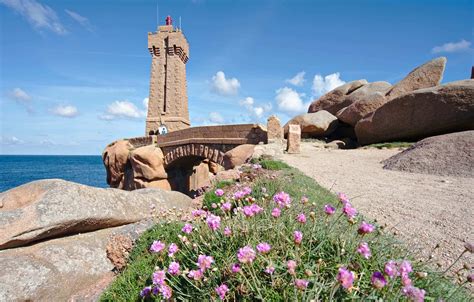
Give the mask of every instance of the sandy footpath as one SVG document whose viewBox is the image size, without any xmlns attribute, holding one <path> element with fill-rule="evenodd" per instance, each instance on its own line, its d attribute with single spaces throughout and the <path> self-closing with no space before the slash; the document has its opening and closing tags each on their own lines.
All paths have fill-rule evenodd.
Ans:
<svg viewBox="0 0 474 302">
<path fill-rule="evenodd" d="M 352 203 L 364 216 L 376 219 L 378 223 L 382 225 L 386 224 L 398 236 L 408 243 L 412 248 L 421 253 L 422 257 L 427 257 L 432 253 L 434 262 L 446 267 L 455 260 L 464 249 L 464 241 L 474 242 L 474 207 L 473 203 L 474 189 L 474 178 L 445 177 L 384 170 L 379 162 L 401 151 L 395 150 L 361 149 L 353 150 L 332 150 L 316 148 L 313 143 L 304 142 L 301 154 L 293 155 L 285 154 L 281 158 L 289 164 L 299 169 L 309 176 L 313 178 L 322 186 L 334 192 L 345 192 L 351 199 Z M 461 266 L 465 263 L 473 264 L 474 258 L 472 254 L 466 254 L 457 266 Z M 432 250 L 437 244 L 441 246 L 434 251 Z"/>
</svg>

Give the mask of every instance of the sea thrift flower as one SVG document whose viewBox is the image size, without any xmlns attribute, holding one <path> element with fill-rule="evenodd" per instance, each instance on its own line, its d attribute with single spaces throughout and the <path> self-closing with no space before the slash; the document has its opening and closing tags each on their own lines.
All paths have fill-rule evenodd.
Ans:
<svg viewBox="0 0 474 302">
<path fill-rule="evenodd" d="M 276 269 L 272 266 L 267 267 L 264 271 L 266 273 L 270 275 L 272 275 L 275 270 Z"/>
<path fill-rule="evenodd" d="M 150 251 L 154 253 L 158 253 L 162 251 L 165 247 L 166 245 L 160 241 L 153 241 L 152 245 L 150 247 Z"/>
<path fill-rule="evenodd" d="M 337 196 L 340 202 L 344 205 L 349 202 L 349 200 L 348 196 L 344 193 L 339 192 L 338 194 L 337 192 Z"/>
<path fill-rule="evenodd" d="M 251 207 L 253 212 L 255 213 L 253 214 L 258 214 L 262 212 L 264 209 L 258 205 L 257 204 L 253 204 L 249 207 Z"/>
<path fill-rule="evenodd" d="M 160 271 L 155 271 L 152 275 L 152 280 L 153 284 L 158 285 L 159 285 L 163 284 L 166 276 L 166 272 L 163 270 L 158 270 Z"/>
<path fill-rule="evenodd" d="M 203 274 L 201 270 L 192 270 L 188 273 L 188 277 L 192 279 L 197 281 L 202 279 L 203 278 Z"/>
<path fill-rule="evenodd" d="M 273 200 L 275 201 L 279 208 L 286 207 L 288 207 L 291 203 L 291 197 L 286 193 L 282 191 L 274 195 Z"/>
<path fill-rule="evenodd" d="M 401 262 L 399 266 L 399 270 L 400 274 L 404 274 L 408 275 L 409 273 L 413 271 L 412 267 L 410 262 L 406 260 L 405 260 Z"/>
<path fill-rule="evenodd" d="M 370 224 L 364 221 L 362 221 L 362 222 L 358 229 L 358 233 L 362 235 L 364 235 L 372 232 L 376 229 L 375 228 L 372 224 Z"/>
<path fill-rule="evenodd" d="M 389 260 L 385 265 L 384 270 L 388 277 L 392 278 L 396 277 L 399 273 L 398 272 L 398 267 L 396 262 L 392 260 Z"/>
<path fill-rule="evenodd" d="M 203 255 L 202 254 L 198 256 L 198 262 L 197 264 L 202 272 L 211 267 L 211 264 L 214 263 L 214 260 L 212 256 L 209 256 Z"/>
<path fill-rule="evenodd" d="M 295 271 L 297 264 L 297 262 L 293 260 L 289 260 L 288 262 L 287 260 L 287 269 L 289 273 L 289 274 L 294 275 L 296 274 Z"/>
<path fill-rule="evenodd" d="M 345 203 L 342 210 L 344 214 L 345 214 L 348 219 L 353 219 L 357 214 L 357 210 L 353 207 L 352 206 L 348 201 L 347 203 Z"/>
<path fill-rule="evenodd" d="M 362 255 L 365 259 L 369 259 L 371 256 L 371 251 L 367 243 L 365 242 L 361 242 L 358 247 L 357 250 L 358 253 Z"/>
<path fill-rule="evenodd" d="M 224 191 L 221 189 L 216 189 L 214 193 L 215 193 L 216 196 L 221 197 L 224 195 Z"/>
<path fill-rule="evenodd" d="M 336 209 L 332 206 L 328 204 L 327 203 L 324 207 L 324 211 L 328 216 L 329 214 L 329 216 L 334 214 Z"/>
<path fill-rule="evenodd" d="M 229 227 L 225 227 L 224 232 L 224 236 L 229 237 L 232 235 L 232 232 L 230 228 Z"/>
<path fill-rule="evenodd" d="M 233 265 L 232 263 L 231 269 L 232 273 L 239 273 L 241 270 L 240 264 L 236 263 L 234 263 Z"/>
<path fill-rule="evenodd" d="M 168 269 L 168 273 L 169 273 L 174 276 L 179 275 L 180 271 L 180 266 L 178 262 L 172 261 L 174 262 L 171 262 Z"/>
<path fill-rule="evenodd" d="M 220 226 L 221 218 L 218 216 L 211 214 L 207 217 L 206 222 L 210 228 L 214 231 L 218 229 Z"/>
<path fill-rule="evenodd" d="M 244 213 L 246 217 L 253 217 L 255 213 L 254 212 L 251 207 L 252 206 L 244 206 L 243 209 L 243 213 Z"/>
<path fill-rule="evenodd" d="M 230 202 L 226 202 L 221 205 L 221 210 L 225 212 L 226 212 L 230 211 L 232 206 Z"/>
<path fill-rule="evenodd" d="M 252 191 L 250 187 L 246 186 L 248 187 L 243 187 L 245 188 L 241 191 L 244 193 L 244 196 L 251 194 Z"/>
<path fill-rule="evenodd" d="M 253 164 L 252 167 L 254 170 L 258 170 L 262 168 L 263 167 L 259 164 Z"/>
<path fill-rule="evenodd" d="M 146 297 L 150 295 L 152 289 L 151 286 L 146 286 L 148 287 L 144 287 L 140 292 L 140 296 L 142 297 Z"/>
<path fill-rule="evenodd" d="M 245 246 L 245 247 L 239 249 L 238 254 L 237 252 L 237 257 L 240 262 L 245 264 L 246 263 L 252 263 L 256 256 L 256 254 L 254 250 L 249 246 Z"/>
<path fill-rule="evenodd" d="M 410 299 L 411 301 L 416 302 L 422 302 L 424 301 L 425 291 L 416 287 L 412 286 L 407 286 L 403 288 L 402 289 L 402 294 Z"/>
<path fill-rule="evenodd" d="M 175 253 L 179 251 L 179 250 L 178 246 L 174 243 L 170 244 L 170 245 L 168 249 L 168 255 L 169 257 L 173 257 Z"/>
<path fill-rule="evenodd" d="M 355 277 L 355 273 L 351 271 L 344 267 L 339 268 L 337 278 L 337 279 L 345 289 L 348 289 L 352 287 Z"/>
<path fill-rule="evenodd" d="M 271 213 L 273 217 L 276 217 L 274 218 L 280 217 L 281 213 L 281 210 L 278 208 L 274 208 Z"/>
<path fill-rule="evenodd" d="M 242 199 L 244 196 L 245 198 L 245 195 L 243 191 L 238 191 L 233 194 L 233 198 L 237 200 Z"/>
<path fill-rule="evenodd" d="M 301 244 L 303 236 L 302 232 L 298 231 L 294 231 L 293 236 L 294 236 L 294 240 L 295 244 L 299 245 L 300 244 Z"/>
<path fill-rule="evenodd" d="M 302 196 L 301 198 L 301 202 L 302 204 L 306 204 L 309 200 L 307 196 Z"/>
<path fill-rule="evenodd" d="M 306 216 L 302 213 L 301 213 L 297 215 L 297 220 L 298 222 L 303 224 L 306 223 Z"/>
<path fill-rule="evenodd" d="M 206 214 L 206 213 L 207 212 L 202 209 L 196 209 L 198 210 L 194 210 L 190 213 L 192 213 L 193 217 L 200 217 Z"/>
<path fill-rule="evenodd" d="M 371 279 L 371 283 L 374 288 L 380 289 L 384 287 L 387 283 L 387 282 L 384 276 L 381 272 L 376 271 L 376 272 L 373 273 Z"/>
<path fill-rule="evenodd" d="M 190 234 L 192 232 L 193 228 L 194 227 L 190 224 L 185 224 L 182 229 L 182 233 L 183 232 L 187 234 Z"/>
<path fill-rule="evenodd" d="M 302 279 L 296 279 L 295 282 L 295 287 L 300 290 L 305 290 L 307 287 L 309 283 L 309 281 Z"/>
<path fill-rule="evenodd" d="M 218 294 L 221 300 L 224 300 L 226 294 L 229 290 L 226 284 L 221 284 L 219 287 L 215 288 L 216 293 Z"/>
<path fill-rule="evenodd" d="M 268 243 L 264 242 L 260 243 L 256 246 L 257 251 L 262 254 L 265 254 L 269 252 L 271 248 L 271 247 Z"/>
<path fill-rule="evenodd" d="M 401 283 L 404 287 L 409 286 L 413 283 L 412 282 L 408 275 L 409 274 L 402 273 L 401 276 Z"/>
<path fill-rule="evenodd" d="M 159 290 L 163 297 L 163 298 L 168 300 L 169 299 L 172 297 L 172 288 L 165 284 L 161 284 L 163 285 L 160 285 Z"/>
</svg>

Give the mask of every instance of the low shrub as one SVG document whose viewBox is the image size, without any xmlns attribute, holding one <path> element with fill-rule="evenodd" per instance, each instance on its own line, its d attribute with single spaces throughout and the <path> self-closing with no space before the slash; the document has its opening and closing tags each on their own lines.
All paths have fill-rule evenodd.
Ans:
<svg viewBox="0 0 474 302">
<path fill-rule="evenodd" d="M 213 200 L 220 211 L 210 212 L 200 209 L 193 212 L 194 220 L 185 224 L 177 222 L 157 225 L 142 236 L 131 254 L 129 264 L 112 285 L 101 297 L 102 301 L 158 300 L 167 299 L 203 301 L 215 300 L 242 301 L 310 301 L 349 301 L 353 300 L 374 301 L 384 300 L 393 301 L 410 299 L 415 301 L 444 299 L 454 301 L 464 301 L 470 299 L 465 290 L 455 285 L 442 274 L 431 271 L 425 264 L 415 261 L 403 246 L 376 225 L 364 219 L 351 204 L 347 196 L 340 194 L 336 197 L 297 170 L 272 161 L 270 167 L 279 166 L 283 169 L 278 176 L 267 174 L 257 179 L 252 188 L 240 186 L 224 187 L 223 191 L 213 192 Z"/>
</svg>

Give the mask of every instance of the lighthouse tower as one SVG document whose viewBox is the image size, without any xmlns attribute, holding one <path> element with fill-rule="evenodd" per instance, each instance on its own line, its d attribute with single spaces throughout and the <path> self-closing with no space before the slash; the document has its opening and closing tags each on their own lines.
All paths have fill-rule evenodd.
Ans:
<svg viewBox="0 0 474 302">
<path fill-rule="evenodd" d="M 186 64 L 189 58 L 189 46 L 185 37 L 180 28 L 174 28 L 172 24 L 172 20 L 169 15 L 166 19 L 166 25 L 158 27 L 158 31 L 154 33 L 148 33 L 148 48 L 152 56 L 148 110 L 146 122 L 146 135 L 162 134 L 166 132 L 178 130 L 190 127 L 188 104 L 186 74 Z"/>
</svg>

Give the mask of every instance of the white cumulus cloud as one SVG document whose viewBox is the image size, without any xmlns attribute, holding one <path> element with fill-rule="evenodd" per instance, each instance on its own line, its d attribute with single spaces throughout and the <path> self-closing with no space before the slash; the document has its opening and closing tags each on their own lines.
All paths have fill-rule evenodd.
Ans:
<svg viewBox="0 0 474 302">
<path fill-rule="evenodd" d="M 222 124 L 224 123 L 224 119 L 222 115 L 220 113 L 216 112 L 210 112 L 209 117 L 209 121 L 214 124 Z"/>
<path fill-rule="evenodd" d="M 76 12 L 66 9 L 65 10 L 65 11 L 71 18 L 77 22 L 82 26 L 89 31 L 93 31 L 93 27 L 88 19 L 88 18 L 85 17 Z"/>
<path fill-rule="evenodd" d="M 340 74 L 341 73 L 337 72 L 336 73 L 330 74 L 324 77 L 324 78 L 319 74 L 315 75 L 313 81 L 312 90 L 314 95 L 319 96 L 332 90 L 346 83 L 342 80 L 340 78 Z"/>
<path fill-rule="evenodd" d="M 305 73 L 306 72 L 302 71 L 298 73 L 292 78 L 286 80 L 286 82 L 291 84 L 295 86 L 301 86 L 304 84 L 305 80 Z"/>
<path fill-rule="evenodd" d="M 75 117 L 79 114 L 78 110 L 75 106 L 69 105 L 59 105 L 51 109 L 51 113 L 52 113 L 55 115 L 62 117 L 71 118 Z"/>
<path fill-rule="evenodd" d="M 148 110 L 149 98 L 147 97 L 143 99 L 142 103 L 145 109 Z"/>
<path fill-rule="evenodd" d="M 3 145 L 14 145 L 23 144 L 24 142 L 24 141 L 20 139 L 15 136 L 10 136 L 8 137 L 1 137 L 0 139 L 0 143 Z"/>
<path fill-rule="evenodd" d="M 237 95 L 240 87 L 240 82 L 235 78 L 231 78 L 227 79 L 223 71 L 218 71 L 212 78 L 211 87 L 214 92 L 220 95 L 227 96 Z"/>
<path fill-rule="evenodd" d="M 471 42 L 467 41 L 463 39 L 464 40 L 462 40 L 458 42 L 449 42 L 444 44 L 440 46 L 436 46 L 432 49 L 432 53 L 449 53 L 456 52 L 465 51 L 470 49 Z"/>
<path fill-rule="evenodd" d="M 66 34 L 67 31 L 62 24 L 59 19 L 56 13 L 53 9 L 46 5 L 44 5 L 35 0 L 0 0 L 0 3 L 8 7 L 24 17 L 34 28 L 38 30 L 45 29 L 61 35 Z"/>
<path fill-rule="evenodd" d="M 138 109 L 136 105 L 126 100 L 122 101 L 116 101 L 108 105 L 108 106 L 104 114 L 98 117 L 104 120 L 127 119 L 134 119 L 143 118 L 146 113 Z"/>
<path fill-rule="evenodd" d="M 240 105 L 247 109 L 247 110 L 250 114 L 258 119 L 262 118 L 266 112 L 270 111 L 272 108 L 271 104 L 260 105 L 256 106 L 254 98 L 250 97 L 247 97 L 239 101 Z"/>
<path fill-rule="evenodd" d="M 31 96 L 23 90 L 20 88 L 14 88 L 10 93 L 10 97 L 14 100 L 21 103 L 26 103 L 30 101 L 31 101 Z"/>
<path fill-rule="evenodd" d="M 279 110 L 284 112 L 293 114 L 294 113 L 301 113 L 306 111 L 310 103 L 304 103 L 302 98 L 306 95 L 301 94 L 294 90 L 288 87 L 284 87 L 277 90 L 275 99 Z"/>
</svg>

